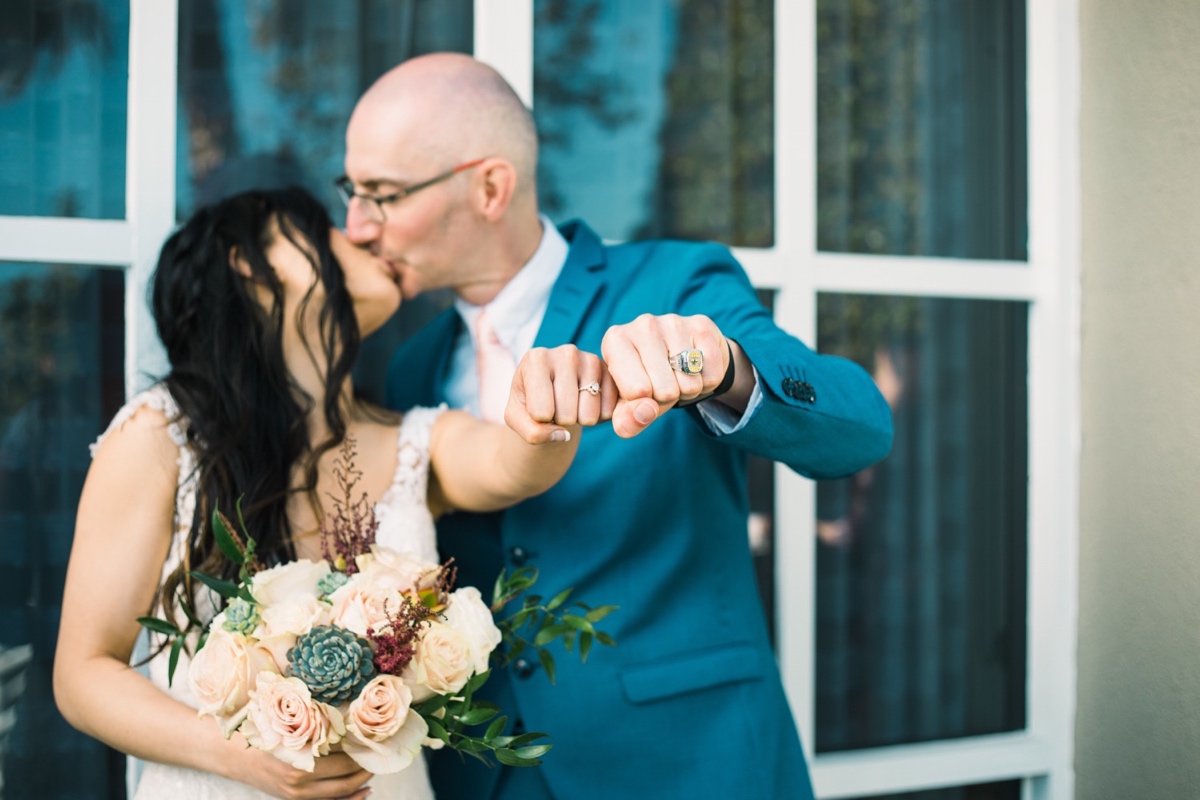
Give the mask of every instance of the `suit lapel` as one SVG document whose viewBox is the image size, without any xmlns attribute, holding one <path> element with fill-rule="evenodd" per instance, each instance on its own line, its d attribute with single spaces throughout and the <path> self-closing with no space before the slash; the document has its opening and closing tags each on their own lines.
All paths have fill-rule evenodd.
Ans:
<svg viewBox="0 0 1200 800">
<path fill-rule="evenodd" d="M 573 341 L 587 312 L 604 284 L 605 256 L 603 246 L 594 232 L 579 220 L 565 224 L 560 230 L 570 245 L 566 262 L 552 290 L 544 318 L 534 343 L 534 347 L 552 347 Z"/>
</svg>

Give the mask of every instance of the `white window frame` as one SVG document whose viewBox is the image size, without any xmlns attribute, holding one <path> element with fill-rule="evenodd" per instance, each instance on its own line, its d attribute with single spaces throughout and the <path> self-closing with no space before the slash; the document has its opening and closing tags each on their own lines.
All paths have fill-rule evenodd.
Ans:
<svg viewBox="0 0 1200 800">
<path fill-rule="evenodd" d="M 1029 263 L 832 254 L 816 250 L 815 0 L 775 0 L 776 244 L 768 249 L 735 249 L 756 285 L 776 290 L 776 316 L 806 341 L 815 341 L 817 294 L 831 292 L 1024 301 L 1029 303 L 1029 485 L 1027 729 L 1015 733 L 813 756 L 815 607 L 814 586 L 815 495 L 813 483 L 777 466 L 777 527 L 789 534 L 777 538 L 778 648 L 787 691 L 806 746 L 818 798 L 851 798 L 1021 778 L 1025 800 L 1070 800 L 1075 790 L 1073 769 L 1078 579 L 1078 494 L 1080 450 L 1079 0 L 1027 0 Z M 165 363 L 144 298 L 159 247 L 174 226 L 178 0 L 130 0 L 126 218 L 117 221 L 0 216 L 0 260 L 122 267 L 126 275 L 126 390 L 132 394 Z M 475 0 L 475 55 L 498 68 L 528 104 L 533 102 L 533 0 Z"/>
</svg>

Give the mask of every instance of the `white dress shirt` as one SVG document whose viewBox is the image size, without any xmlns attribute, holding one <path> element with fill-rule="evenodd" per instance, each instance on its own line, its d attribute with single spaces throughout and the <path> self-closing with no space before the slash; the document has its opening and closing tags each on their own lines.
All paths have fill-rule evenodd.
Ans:
<svg viewBox="0 0 1200 800">
<path fill-rule="evenodd" d="M 492 325 L 500 342 L 510 351 L 516 364 L 532 348 L 546 311 L 551 292 L 567 259 L 569 246 L 552 222 L 541 215 L 543 236 L 533 256 L 486 307 Z M 446 397 L 452 407 L 462 408 L 479 417 L 479 382 L 475 356 L 475 344 L 471 334 L 478 316 L 484 307 L 468 303 L 458 297 L 454 305 L 465 324 L 455 344 L 447 380 Z M 762 403 L 762 395 L 755 369 L 755 386 L 746 411 L 741 415 L 719 402 L 703 402 L 696 406 L 712 430 L 717 434 L 732 433 L 742 428 L 752 417 Z"/>
</svg>

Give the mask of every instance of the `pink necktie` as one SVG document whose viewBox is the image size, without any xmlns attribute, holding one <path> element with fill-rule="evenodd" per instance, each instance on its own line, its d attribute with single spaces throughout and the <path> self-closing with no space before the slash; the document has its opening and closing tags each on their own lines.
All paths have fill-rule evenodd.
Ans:
<svg viewBox="0 0 1200 800">
<path fill-rule="evenodd" d="M 477 317 L 475 328 L 476 359 L 479 378 L 480 415 L 485 421 L 502 422 L 515 370 L 513 355 L 498 339 L 492 326 L 486 308 Z"/>
</svg>

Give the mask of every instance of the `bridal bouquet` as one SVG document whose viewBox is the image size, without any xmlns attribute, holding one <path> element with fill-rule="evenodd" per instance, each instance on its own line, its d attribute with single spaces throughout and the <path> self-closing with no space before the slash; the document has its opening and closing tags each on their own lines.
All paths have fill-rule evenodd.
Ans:
<svg viewBox="0 0 1200 800">
<path fill-rule="evenodd" d="M 344 444 L 338 475 L 343 493 L 322 528 L 322 561 L 300 560 L 265 569 L 258 561 L 243 522 L 240 535 L 218 510 L 211 524 L 221 552 L 239 567 L 239 581 L 224 581 L 195 571 L 189 574 L 229 601 L 207 625 L 200 626 L 188 603 L 182 605 L 193 625 L 186 630 L 160 618 L 144 617 L 138 622 L 169 639 L 171 680 L 189 629 L 201 627 L 200 643 L 185 677 L 203 715 L 213 716 L 227 738 L 238 730 L 247 742 L 300 769 L 311 771 L 317 758 L 339 748 L 373 774 L 395 773 L 408 767 L 425 747 L 449 747 L 486 760 L 488 752 L 511 766 L 532 766 L 551 748 L 542 733 L 501 736 L 507 720 L 494 705 L 473 697 L 489 676 L 489 661 L 506 663 L 528 648 L 535 649 L 553 681 L 553 658 L 546 645 L 558 638 L 585 658 L 593 640 L 612 645 L 612 639 L 593 626 L 614 607 L 590 608 L 582 603 L 566 604 L 569 589 L 547 602 L 536 596 L 525 597 L 516 612 L 497 621 L 493 616 L 534 584 L 536 573 L 528 569 L 498 578 L 490 608 L 475 587 L 454 588 L 454 565 L 424 562 L 374 543 L 377 522 L 366 497 L 350 502 L 359 475 L 354 469 L 352 444 Z M 488 724 L 480 734 L 468 730 Z M 496 649 L 504 641 L 503 659 Z"/>
</svg>

